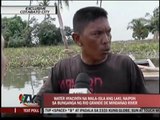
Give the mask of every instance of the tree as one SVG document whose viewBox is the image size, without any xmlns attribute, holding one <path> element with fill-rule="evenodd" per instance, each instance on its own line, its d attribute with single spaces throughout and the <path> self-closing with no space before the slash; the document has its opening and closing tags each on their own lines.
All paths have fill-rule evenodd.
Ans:
<svg viewBox="0 0 160 120">
<path fill-rule="evenodd" d="M 149 32 L 146 26 L 147 24 L 145 20 L 143 19 L 145 18 L 141 18 L 137 19 L 133 19 L 128 25 L 127 29 L 132 29 L 133 31 L 132 36 L 133 38 L 138 40 L 145 39 L 147 37 L 148 37 Z"/>
<path fill-rule="evenodd" d="M 68 49 L 67 39 L 66 38 L 64 29 L 63 22 L 60 11 L 60 7 L 62 9 L 63 8 L 62 5 L 62 1 L 66 4 L 65 5 L 69 7 L 69 0 L 62 0 L 58 0 L 58 4 L 57 6 L 56 0 L 55 1 L 55 5 L 56 9 L 59 22 L 60 26 L 60 30 L 62 38 L 62 39 L 64 43 L 65 48 Z M 49 5 L 49 1 L 51 0 L 43 0 L 43 4 L 41 5 L 45 5 L 48 6 Z"/>
<path fill-rule="evenodd" d="M 6 45 L 5 43 L 5 47 L 16 47 L 25 46 L 29 46 L 30 42 L 31 44 L 31 39 L 30 39 L 27 37 L 25 36 L 30 36 L 30 33 L 29 33 L 31 29 L 31 28 L 30 26 L 27 30 L 26 28 L 27 24 L 27 21 L 23 21 L 21 17 L 16 15 L 15 16 L 10 18 L 5 18 L 7 17 L 2 18 L 2 31 L 5 41 Z M 29 32 L 28 30 L 29 28 Z"/>
<path fill-rule="evenodd" d="M 39 44 L 42 45 L 57 45 L 57 44 L 62 42 L 61 39 L 60 31 L 59 30 L 55 25 L 48 21 L 43 21 L 38 25 L 37 26 L 36 30 L 37 29 L 36 33 L 39 39 Z"/>
<path fill-rule="evenodd" d="M 69 26 L 65 26 L 64 29 L 66 37 L 67 36 L 71 36 L 71 35 L 73 31 Z"/>
<path fill-rule="evenodd" d="M 150 33 L 151 32 L 153 34 L 154 34 L 153 40 L 154 39 L 158 40 L 159 38 L 159 7 L 158 7 L 154 9 L 153 14 L 152 16 L 150 13 L 146 13 L 145 17 L 149 17 L 145 19 L 147 22 L 147 27 Z"/>
<path fill-rule="evenodd" d="M 64 28 L 65 34 L 67 38 L 67 43 L 69 44 L 73 44 L 74 42 L 72 38 L 72 34 L 73 30 L 68 26 L 65 26 Z"/>
</svg>

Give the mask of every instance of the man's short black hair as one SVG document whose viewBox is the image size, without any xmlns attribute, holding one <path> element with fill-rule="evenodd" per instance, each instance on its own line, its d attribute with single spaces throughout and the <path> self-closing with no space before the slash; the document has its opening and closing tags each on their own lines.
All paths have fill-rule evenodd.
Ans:
<svg viewBox="0 0 160 120">
<path fill-rule="evenodd" d="M 84 29 L 84 28 L 88 23 L 97 19 L 98 18 L 103 17 L 107 18 L 108 13 L 103 8 L 97 7 L 84 7 L 86 8 L 82 8 L 77 11 L 74 15 L 73 20 L 73 28 L 74 32 L 76 32 L 81 33 Z"/>
</svg>

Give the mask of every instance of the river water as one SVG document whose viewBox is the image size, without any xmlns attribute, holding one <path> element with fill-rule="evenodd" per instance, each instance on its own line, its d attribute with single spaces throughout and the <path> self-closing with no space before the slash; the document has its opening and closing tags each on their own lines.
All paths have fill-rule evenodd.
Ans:
<svg viewBox="0 0 160 120">
<path fill-rule="evenodd" d="M 18 107 L 23 105 L 20 103 L 19 96 L 21 94 L 29 94 L 33 96 L 38 92 L 43 83 L 43 77 L 48 75 L 50 69 L 48 68 L 36 68 L 32 67 L 34 68 L 22 68 L 8 69 L 7 74 L 4 81 L 2 82 L 1 93 L 1 103 L 2 107 Z"/>
</svg>

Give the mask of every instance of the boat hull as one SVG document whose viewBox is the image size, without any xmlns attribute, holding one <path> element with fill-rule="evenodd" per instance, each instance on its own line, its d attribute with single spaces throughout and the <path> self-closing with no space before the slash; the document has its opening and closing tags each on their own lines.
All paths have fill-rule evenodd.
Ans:
<svg viewBox="0 0 160 120">
<path fill-rule="evenodd" d="M 150 93 L 159 93 L 159 72 L 143 72 L 143 73 L 145 80 L 145 84 L 147 88 Z"/>
</svg>

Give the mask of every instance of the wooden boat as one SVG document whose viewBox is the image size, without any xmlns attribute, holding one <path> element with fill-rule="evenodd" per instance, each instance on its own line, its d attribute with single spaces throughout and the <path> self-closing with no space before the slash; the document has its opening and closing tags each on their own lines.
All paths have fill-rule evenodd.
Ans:
<svg viewBox="0 0 160 120">
<path fill-rule="evenodd" d="M 135 62 L 142 71 L 144 76 L 146 80 L 159 80 L 159 67 L 155 67 L 155 66 L 151 60 L 149 59 L 146 59 L 142 60 L 134 60 Z"/>
<path fill-rule="evenodd" d="M 142 71 L 143 74 L 145 79 L 145 83 L 147 88 L 150 93 L 159 93 L 159 67 L 155 67 L 155 66 L 151 60 L 149 59 L 144 59 L 142 60 L 134 60 L 135 62 Z"/>
</svg>

